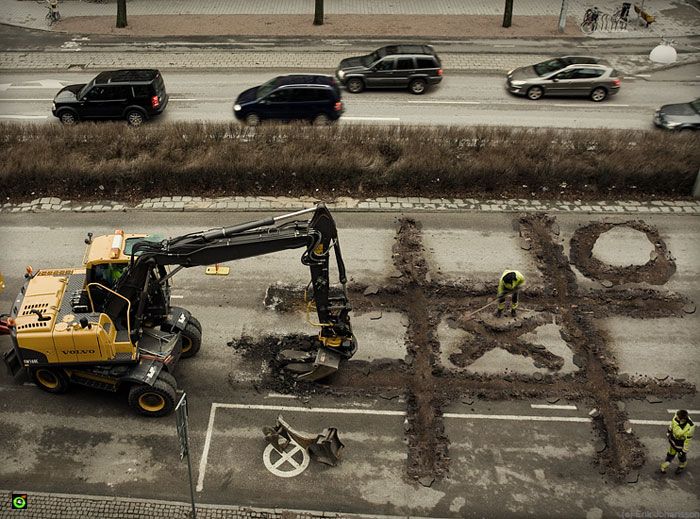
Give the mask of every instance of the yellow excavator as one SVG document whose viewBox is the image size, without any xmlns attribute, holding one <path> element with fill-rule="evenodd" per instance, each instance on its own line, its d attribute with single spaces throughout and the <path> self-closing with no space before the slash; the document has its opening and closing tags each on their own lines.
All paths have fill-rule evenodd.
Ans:
<svg viewBox="0 0 700 519">
<path fill-rule="evenodd" d="M 28 266 L 24 284 L 9 313 L 0 317 L 0 334 L 10 334 L 13 347 L 2 356 L 13 376 L 24 368 L 38 387 L 50 393 L 65 393 L 72 383 L 114 391 L 127 384 L 129 405 L 140 414 L 156 417 L 169 414 L 176 404 L 176 382 L 173 371 L 179 359 L 195 356 L 203 342 L 200 322 L 185 309 L 171 305 L 170 279 L 183 268 L 215 264 L 302 247 L 301 262 L 310 268 L 311 280 L 306 291 L 311 307 L 315 306 L 320 332 L 312 338 L 316 347 L 313 352 L 282 351 L 280 357 L 290 375 L 300 380 L 315 381 L 334 373 L 342 360 L 352 357 L 358 347 L 350 325 L 345 269 L 334 220 L 325 205 L 320 204 L 313 208 L 227 227 L 191 233 L 170 239 L 142 234 L 126 234 L 121 231 L 93 238 L 89 232 L 83 267 L 33 270 Z M 341 291 L 335 290 L 332 297 L 329 276 L 331 251 L 335 256 Z"/>
</svg>

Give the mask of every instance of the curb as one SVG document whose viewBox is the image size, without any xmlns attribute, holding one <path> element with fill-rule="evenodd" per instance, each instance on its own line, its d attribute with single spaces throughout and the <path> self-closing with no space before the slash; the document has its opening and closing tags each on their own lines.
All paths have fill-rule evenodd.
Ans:
<svg viewBox="0 0 700 519">
<path fill-rule="evenodd" d="M 614 201 L 559 201 L 528 199 L 496 199 L 401 197 L 388 196 L 362 199 L 343 197 L 327 202 L 329 208 L 337 212 L 494 212 L 502 213 L 519 212 L 573 213 L 586 214 L 651 214 L 700 215 L 700 201 L 690 200 Z M 147 198 L 133 205 L 115 201 L 79 202 L 52 197 L 39 198 L 18 204 L 6 203 L 0 206 L 0 215 L 55 212 L 64 213 L 147 212 L 246 212 L 281 210 L 299 210 L 316 204 L 320 200 L 310 197 L 293 198 L 289 197 L 246 197 L 242 196 L 211 198 L 184 196 L 167 196 L 156 198 Z"/>
</svg>

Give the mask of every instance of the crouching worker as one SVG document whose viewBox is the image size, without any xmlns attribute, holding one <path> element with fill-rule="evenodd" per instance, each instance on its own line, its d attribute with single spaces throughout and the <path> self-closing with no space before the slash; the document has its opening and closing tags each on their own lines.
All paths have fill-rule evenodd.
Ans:
<svg viewBox="0 0 700 519">
<path fill-rule="evenodd" d="M 511 295 L 511 316 L 515 318 L 518 305 L 518 293 L 525 283 L 525 278 L 520 272 L 513 270 L 506 270 L 503 273 L 499 281 L 498 288 L 498 307 L 496 313 L 496 317 L 500 317 L 505 309 L 505 303 L 507 295 Z"/>
</svg>

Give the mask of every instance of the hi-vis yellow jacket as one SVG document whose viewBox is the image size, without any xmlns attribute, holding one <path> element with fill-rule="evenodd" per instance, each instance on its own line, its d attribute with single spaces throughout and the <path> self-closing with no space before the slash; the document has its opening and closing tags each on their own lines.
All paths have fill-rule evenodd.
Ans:
<svg viewBox="0 0 700 519">
<path fill-rule="evenodd" d="M 509 293 L 520 287 L 525 284 L 525 279 L 523 275 L 519 272 L 514 270 L 507 270 L 503 272 L 503 273 L 499 281 L 498 288 L 498 295 L 499 297 L 505 293 Z M 516 276 L 516 280 L 511 284 L 505 283 L 504 278 L 509 272 L 514 272 Z"/>
<path fill-rule="evenodd" d="M 672 420 L 668 428 L 667 436 L 673 444 L 675 449 L 687 452 L 694 432 L 695 426 L 693 422 L 688 418 L 685 424 L 681 424 L 676 414 Z"/>
</svg>

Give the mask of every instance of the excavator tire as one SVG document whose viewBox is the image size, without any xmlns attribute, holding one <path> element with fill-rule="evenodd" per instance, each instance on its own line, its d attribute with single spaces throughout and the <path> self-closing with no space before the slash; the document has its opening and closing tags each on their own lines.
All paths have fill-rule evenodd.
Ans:
<svg viewBox="0 0 700 519">
<path fill-rule="evenodd" d="M 159 417 L 168 415 L 173 411 L 177 402 L 177 395 L 174 387 L 161 379 L 157 379 L 152 386 L 145 384 L 138 384 L 131 387 L 128 397 L 129 406 L 137 412 L 142 415 L 150 417 Z"/>
<path fill-rule="evenodd" d="M 177 390 L 177 381 L 175 377 L 170 373 L 167 371 L 163 370 L 161 370 L 157 378 L 160 380 L 162 380 L 173 387 L 173 388 Z"/>
<path fill-rule="evenodd" d="M 196 326 L 194 322 L 190 320 L 181 334 L 182 342 L 181 358 L 190 358 L 197 354 L 200 349 L 202 336 L 201 331 Z"/>
<path fill-rule="evenodd" d="M 39 368 L 31 369 L 31 377 L 35 384 L 41 389 L 47 392 L 55 394 L 59 394 L 67 392 L 69 387 L 69 381 L 68 377 L 63 370 L 55 368 L 41 367 Z"/>
<path fill-rule="evenodd" d="M 192 323 L 199 331 L 201 335 L 202 332 L 202 328 L 201 324 L 198 320 L 198 319 L 191 315 L 190 314 L 189 323 Z"/>
</svg>

